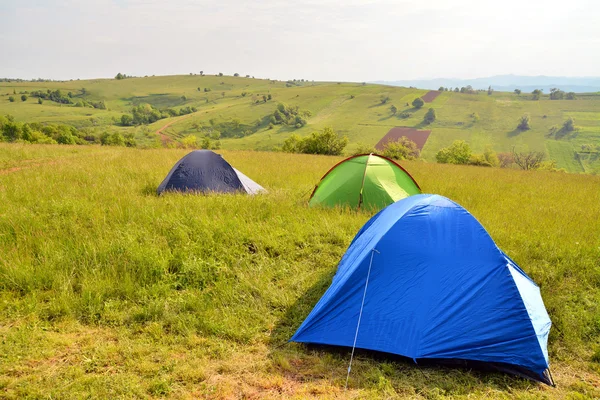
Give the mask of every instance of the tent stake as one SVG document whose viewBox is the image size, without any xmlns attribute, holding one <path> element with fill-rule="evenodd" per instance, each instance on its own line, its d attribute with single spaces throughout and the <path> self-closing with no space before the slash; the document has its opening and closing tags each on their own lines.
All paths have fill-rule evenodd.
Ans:
<svg viewBox="0 0 600 400">
<path fill-rule="evenodd" d="M 347 377 L 345 385 L 345 390 L 347 390 L 352 364 L 354 354 L 360 325 L 367 289 L 370 275 L 374 252 L 380 253 L 374 247 L 372 250 L 368 272 L 366 279 L 365 284 L 359 316 L 353 344 L 350 361 L 347 373 Z"/>
</svg>

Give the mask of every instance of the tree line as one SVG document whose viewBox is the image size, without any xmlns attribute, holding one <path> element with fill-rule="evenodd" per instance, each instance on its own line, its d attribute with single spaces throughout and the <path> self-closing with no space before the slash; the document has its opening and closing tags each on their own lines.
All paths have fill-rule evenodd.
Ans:
<svg viewBox="0 0 600 400">
<path fill-rule="evenodd" d="M 13 142 L 43 144 L 61 144 L 74 145 L 97 144 L 135 147 L 137 144 L 133 134 L 131 133 L 123 135 L 118 132 L 104 132 L 100 134 L 95 134 L 86 130 L 80 130 L 72 126 L 61 124 L 51 124 L 45 125 L 37 122 L 25 123 L 15 121 L 14 117 L 10 115 L 0 116 L 0 141 L 5 142 Z"/>
</svg>

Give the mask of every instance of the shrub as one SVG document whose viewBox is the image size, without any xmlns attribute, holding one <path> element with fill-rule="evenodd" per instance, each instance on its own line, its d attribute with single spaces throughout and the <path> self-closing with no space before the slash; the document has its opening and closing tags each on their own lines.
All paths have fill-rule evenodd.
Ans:
<svg viewBox="0 0 600 400">
<path fill-rule="evenodd" d="M 189 135 L 184 136 L 180 141 L 183 148 L 196 148 L 198 145 L 198 141 L 196 136 L 192 134 L 187 134 Z"/>
<path fill-rule="evenodd" d="M 38 104 L 41 104 L 39 105 L 43 104 L 43 102 L 42 98 L 38 98 Z"/>
<path fill-rule="evenodd" d="M 574 120 L 572 117 L 570 117 L 563 123 L 563 127 L 564 131 L 569 132 L 573 131 L 575 129 Z"/>
<path fill-rule="evenodd" d="M 403 112 L 399 114 L 399 117 L 403 119 L 406 119 L 411 117 L 412 115 L 412 113 L 408 112 Z"/>
<path fill-rule="evenodd" d="M 532 151 L 524 152 L 517 152 L 513 147 L 512 153 L 515 164 L 520 168 L 524 170 L 530 170 L 539 168 L 545 156 L 544 152 L 536 152 Z"/>
<path fill-rule="evenodd" d="M 522 130 L 527 130 L 531 129 L 530 126 L 530 117 L 528 114 L 524 114 L 519 120 L 519 122 L 517 126 L 517 129 Z"/>
<path fill-rule="evenodd" d="M 397 111 L 397 108 L 393 105 L 391 105 L 390 110 L 391 111 L 393 115 L 395 115 Z"/>
<path fill-rule="evenodd" d="M 430 108 L 427 112 L 424 117 L 424 122 L 428 124 L 432 123 L 433 122 L 436 120 L 436 114 L 434 109 L 432 108 Z"/>
<path fill-rule="evenodd" d="M 376 153 L 376 151 L 373 146 L 371 146 L 363 142 L 359 142 L 354 150 L 351 155 L 365 154 Z"/>
<path fill-rule="evenodd" d="M 15 97 L 14 96 L 10 96 L 9 98 L 9 102 L 15 102 Z"/>
<path fill-rule="evenodd" d="M 305 138 L 301 138 L 295 134 L 291 135 L 283 144 L 282 150 L 286 152 L 329 155 L 341 155 L 348 142 L 348 137 L 340 137 L 331 127 L 326 127 L 321 131 L 313 132 L 311 135 Z"/>
<path fill-rule="evenodd" d="M 424 106 L 424 102 L 420 97 L 413 100 L 412 105 L 415 108 L 419 109 Z"/>
<path fill-rule="evenodd" d="M 469 145 L 465 141 L 459 140 L 455 140 L 452 145 L 446 148 L 442 148 L 436 155 L 436 159 L 439 163 L 462 164 L 468 164 L 470 160 L 471 156 L 471 150 Z"/>
<path fill-rule="evenodd" d="M 420 151 L 417 147 L 416 143 L 403 136 L 396 141 L 386 143 L 384 147 L 383 154 L 386 157 L 397 160 L 412 160 L 417 159 L 420 155 Z"/>
<path fill-rule="evenodd" d="M 133 118 L 131 115 L 125 114 L 121 116 L 121 125 L 124 126 L 128 126 L 133 125 Z"/>
<path fill-rule="evenodd" d="M 21 97 L 21 99 L 24 103 L 28 98 L 29 97 L 25 94 L 24 93 Z"/>
</svg>

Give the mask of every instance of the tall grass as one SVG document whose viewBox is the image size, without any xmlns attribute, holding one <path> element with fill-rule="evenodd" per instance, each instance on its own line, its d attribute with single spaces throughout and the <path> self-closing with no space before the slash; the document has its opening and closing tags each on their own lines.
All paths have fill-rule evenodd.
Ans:
<svg viewBox="0 0 600 400">
<path fill-rule="evenodd" d="M 238 195 L 155 195 L 155 189 L 173 165 L 187 151 L 90 148 L 0 145 L 0 160 L 11 160 L 0 175 L 0 393 L 6 398 L 41 397 L 213 397 L 218 398 L 253 397 L 414 397 L 457 396 L 530 397 L 600 396 L 597 388 L 600 367 L 593 360 L 600 345 L 600 183 L 599 177 L 504 170 L 410 162 L 403 163 L 426 192 L 443 194 L 463 205 L 476 216 L 500 246 L 539 284 L 553 323 L 550 339 L 550 356 L 560 388 L 551 390 L 507 376 L 433 368 L 419 369 L 412 365 L 360 356 L 352 374 L 350 393 L 339 392 L 345 373 L 347 356 L 285 343 L 328 286 L 338 262 L 355 233 L 372 215 L 348 210 L 309 209 L 305 204 L 315 183 L 340 158 L 272 153 L 223 151 L 224 158 L 267 189 L 270 193 L 254 197 Z"/>
</svg>

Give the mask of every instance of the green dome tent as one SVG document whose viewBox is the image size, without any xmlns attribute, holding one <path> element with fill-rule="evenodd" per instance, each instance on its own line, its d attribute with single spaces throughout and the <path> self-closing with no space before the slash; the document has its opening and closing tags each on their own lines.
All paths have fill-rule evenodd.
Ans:
<svg viewBox="0 0 600 400">
<path fill-rule="evenodd" d="M 324 206 L 328 207 L 341 206 L 347 206 L 354 208 L 381 209 L 399 200 L 409 196 L 421 193 L 420 187 L 408 172 L 391 159 L 375 154 L 362 154 L 350 157 L 337 164 L 326 173 L 315 188 L 309 201 L 310 206 Z"/>
</svg>

